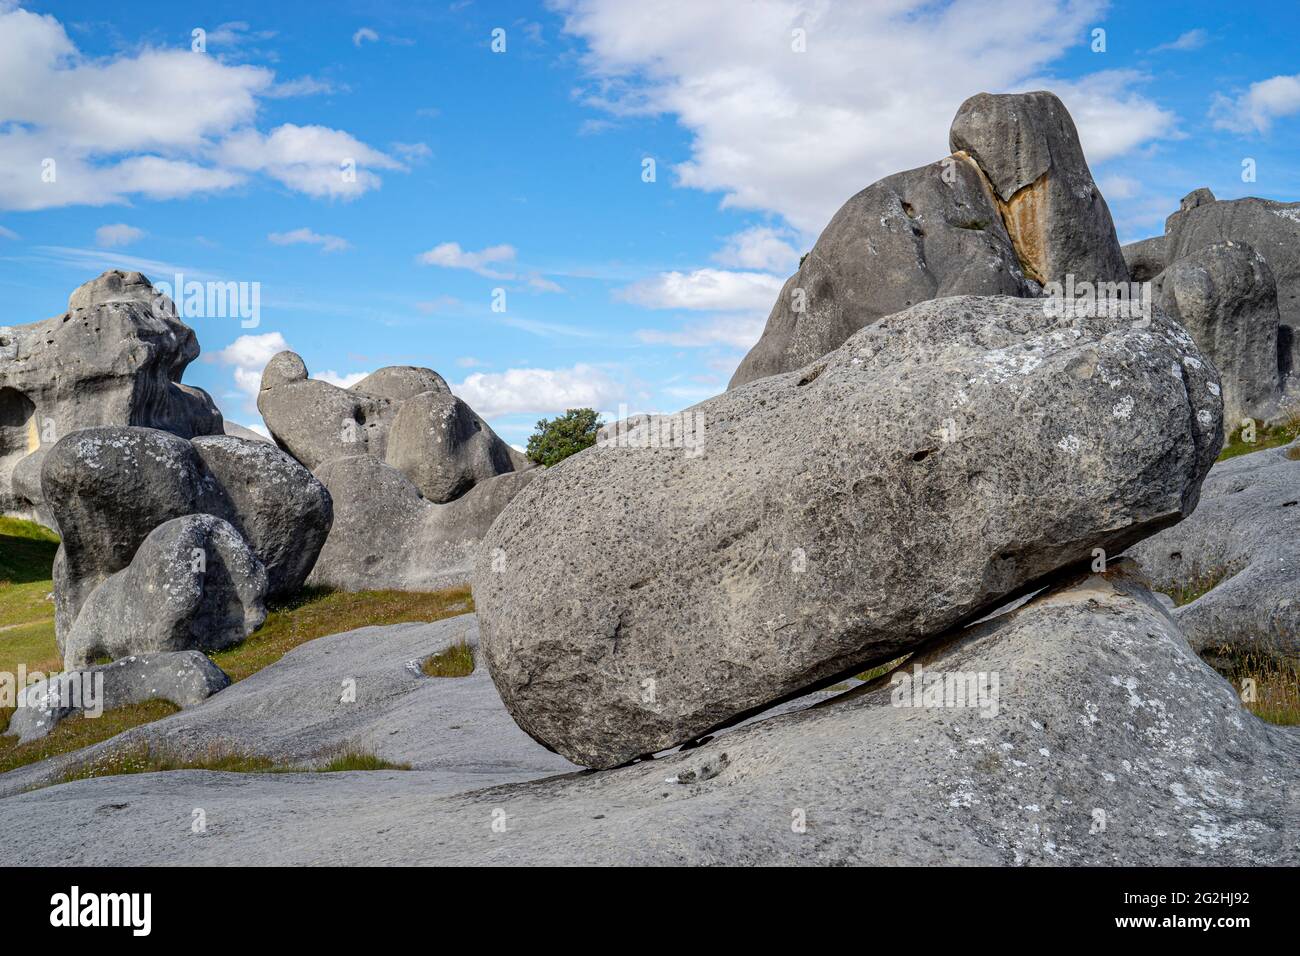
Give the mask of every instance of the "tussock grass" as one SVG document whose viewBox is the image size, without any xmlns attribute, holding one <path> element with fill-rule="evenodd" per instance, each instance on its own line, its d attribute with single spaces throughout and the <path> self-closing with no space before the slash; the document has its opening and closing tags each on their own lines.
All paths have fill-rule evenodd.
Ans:
<svg viewBox="0 0 1300 956">
<path fill-rule="evenodd" d="M 1189 604 L 1208 593 L 1221 584 L 1235 575 L 1241 569 L 1236 567 L 1217 567 L 1201 572 L 1196 572 L 1182 584 L 1167 592 L 1174 601 L 1176 608 Z"/>
<path fill-rule="evenodd" d="M 1282 725 L 1300 725 L 1300 668 L 1263 654 L 1241 654 L 1229 648 L 1221 648 L 1214 652 L 1208 652 L 1203 656 L 1236 688 L 1245 708 L 1265 721 Z"/>
<path fill-rule="evenodd" d="M 468 676 L 473 672 L 475 664 L 473 651 L 462 638 L 442 651 L 426 659 L 421 668 L 423 674 L 430 677 L 455 678 Z"/>
<path fill-rule="evenodd" d="M 1226 436 L 1224 447 L 1218 457 L 1220 461 L 1257 451 L 1288 444 L 1300 436 L 1300 412 L 1296 412 L 1280 424 L 1273 426 L 1258 425 L 1256 430 L 1254 442 L 1245 442 L 1242 438 L 1242 428 L 1237 428 Z M 1288 457 L 1295 458 L 1297 452 L 1293 450 Z"/>
<path fill-rule="evenodd" d="M 0 773 L 99 743 L 131 728 L 157 720 L 177 712 L 180 708 L 168 701 L 154 700 L 105 711 L 96 719 L 77 714 L 58 723 L 47 736 L 21 745 L 17 744 L 16 738 L 0 736 Z M 12 709 L 5 712 L 0 722 L 7 725 Z"/>
</svg>

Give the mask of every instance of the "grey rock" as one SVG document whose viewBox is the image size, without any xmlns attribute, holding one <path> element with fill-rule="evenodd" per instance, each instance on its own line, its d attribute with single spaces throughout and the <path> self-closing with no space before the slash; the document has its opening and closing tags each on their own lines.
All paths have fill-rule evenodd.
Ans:
<svg viewBox="0 0 1300 956">
<path fill-rule="evenodd" d="M 1220 375 L 1226 430 L 1236 429 L 1247 418 L 1265 421 L 1276 418 L 1282 397 L 1278 358 L 1279 320 L 1276 284 L 1267 263 L 1247 244 L 1229 241 L 1204 247 L 1173 262 L 1157 281 L 1155 293 L 1165 311 L 1187 328 L 1203 352 L 1211 358 Z"/>
<path fill-rule="evenodd" d="M 193 439 L 192 445 L 222 489 L 229 507 L 220 513 L 239 530 L 267 570 L 269 596 L 289 594 L 302 586 L 328 536 L 333 518 L 332 501 L 323 484 L 299 463 L 270 443 L 227 436 L 210 436 Z"/>
<path fill-rule="evenodd" d="M 23 744 L 47 735 L 60 720 L 75 713 L 84 713 L 93 718 L 103 711 L 152 700 L 167 700 L 181 707 L 191 707 L 230 685 L 230 678 L 204 654 L 195 650 L 129 656 L 109 664 L 54 675 L 29 685 L 23 693 L 21 702 L 11 718 L 5 734 L 18 737 L 17 744 Z"/>
<path fill-rule="evenodd" d="M 695 737 L 750 711 L 896 656 L 942 630 L 978 618 L 1100 547 L 1113 554 L 1189 514 L 1222 441 L 1221 407 L 1213 370 L 1185 330 L 1155 309 L 1149 318 L 1051 318 L 1042 300 L 973 296 L 934 300 L 880 320 L 810 367 L 736 388 L 683 413 L 704 423 L 704 441 L 697 455 L 676 448 L 597 445 L 542 473 L 505 508 L 484 541 L 473 582 L 486 656 L 505 704 L 524 729 L 578 764 L 603 768 Z"/>
<path fill-rule="evenodd" d="M 1037 290 L 1026 279 L 987 182 L 972 161 L 961 156 L 890 176 L 857 193 L 837 212 L 780 293 L 760 339 L 735 371 L 728 388 L 803 366 L 840 346 L 853 333 L 885 316 L 932 298 L 964 294 L 1032 295 Z"/>
<path fill-rule="evenodd" d="M 1300 373 L 1300 338 L 1296 335 L 1300 322 L 1300 203 L 1284 203 L 1258 198 L 1246 198 L 1229 201 L 1215 201 L 1207 189 L 1205 195 L 1189 204 L 1194 194 L 1183 201 L 1183 208 L 1168 219 L 1166 225 L 1166 244 L 1170 263 L 1214 244 L 1230 241 L 1247 244 L 1263 257 L 1275 278 L 1280 318 L 1278 353 L 1280 375 L 1284 379 Z M 1294 391 L 1298 385 L 1291 381 L 1287 390 Z"/>
<path fill-rule="evenodd" d="M 236 774 L 190 771 L 83 780 L 0 799 L 0 829 L 10 836 L 13 865 L 57 859 L 80 865 L 277 864 L 659 864 L 1245 866 L 1300 864 L 1300 730 L 1267 725 L 1242 710 L 1233 688 L 1198 659 L 1151 596 L 1119 580 L 1091 579 L 952 637 L 926 653 L 921 665 L 933 675 L 998 675 L 997 714 L 986 708 L 893 706 L 897 687 L 887 681 L 809 710 L 751 724 L 693 750 L 619 769 L 448 794 L 438 771 L 333 774 Z M 200 839 L 178 822 L 178 808 L 205 807 L 209 827 Z M 35 767 L 0 776 L 0 785 L 30 779 Z M 193 712 L 222 705 L 239 684 Z"/>
<path fill-rule="evenodd" d="M 388 433 L 385 461 L 408 477 L 426 499 L 435 503 L 445 503 L 459 497 L 482 481 L 515 470 L 512 449 L 464 402 L 446 390 L 425 392 L 407 399 L 394 417 Z"/>
<path fill-rule="evenodd" d="M 950 148 L 970 155 L 994 186 L 1011 239 L 1028 276 L 1042 284 L 1066 281 L 1067 274 L 1092 283 L 1129 281 L 1129 274 L 1114 229 L 1110 211 L 1088 168 L 1073 120 L 1060 100 L 1048 91 L 1017 94 L 976 94 L 962 104 L 950 128 Z"/>
<path fill-rule="evenodd" d="M 140 273 L 111 270 L 73 291 L 64 314 L 33 324 L 0 327 L 0 512 L 40 520 L 49 516 L 38 496 L 40 488 L 16 473 L 26 458 L 75 430 L 103 425 L 137 425 L 159 428 L 184 437 L 222 432 L 222 416 L 205 391 L 179 383 L 185 368 L 200 352 L 193 330 L 178 319 L 172 301 L 155 293 L 149 280 Z"/>
<path fill-rule="evenodd" d="M 538 778 L 579 769 L 538 745 L 518 728 L 503 707 L 484 665 L 462 678 L 430 678 L 419 671 L 423 660 L 461 641 L 478 654 L 477 622 L 472 613 L 433 623 L 369 627 L 320 638 L 293 649 L 280 660 L 233 685 L 203 705 L 133 729 L 100 744 L 0 776 L 0 794 L 16 793 L 102 761 L 111 754 L 146 747 L 180 759 L 201 759 L 219 753 L 266 758 L 283 767 L 312 768 L 347 750 L 369 753 L 395 764 L 407 764 L 436 778 L 432 785 L 426 776 L 426 792 L 455 792 Z M 343 701 L 344 681 L 355 688 L 355 700 Z"/>
<path fill-rule="evenodd" d="M 379 369 L 353 385 L 350 390 L 360 394 L 374 396 L 400 403 L 421 394 L 431 391 L 450 395 L 450 389 L 445 380 L 438 373 L 426 368 L 407 366 L 387 366 Z"/>
<path fill-rule="evenodd" d="M 1300 665 L 1300 459 L 1300 442 L 1283 448 L 1266 449 L 1216 463 L 1204 483 L 1200 505 L 1187 521 L 1148 539 L 1130 550 L 1155 588 L 1162 591 L 1199 590 L 1218 580 L 1213 589 L 1173 612 L 1192 647 L 1203 652 Z"/>
<path fill-rule="evenodd" d="M 275 444 L 271 439 L 249 428 L 227 419 L 223 424 L 223 430 L 226 435 L 251 441 L 257 441 L 270 444 Z"/>
<path fill-rule="evenodd" d="M 1121 250 L 1132 281 L 1137 282 L 1146 282 L 1155 279 L 1166 267 L 1166 257 L 1165 240 L 1163 236 L 1157 236 L 1122 246 Z"/>
<path fill-rule="evenodd" d="M 58 636 L 66 667 L 83 668 L 102 656 L 118 659 L 134 654 L 194 649 L 215 651 L 240 642 L 260 625 L 266 617 L 267 572 L 243 538 L 227 521 L 206 513 L 174 518 L 156 527 L 143 541 L 127 567 L 104 580 L 88 595 L 70 628 Z"/>
<path fill-rule="evenodd" d="M 334 509 L 333 529 L 321 552 L 307 583 L 351 591 L 391 588 L 406 590 L 433 590 L 464 585 L 469 581 L 475 550 L 503 507 L 542 470 L 510 472 L 479 482 L 457 499 L 441 504 L 423 498 L 418 488 L 398 470 L 369 455 L 333 459 L 320 468 L 317 475 L 330 492 Z"/>
<path fill-rule="evenodd" d="M 189 441 L 156 429 L 108 427 L 76 431 L 47 451 L 42 468 L 43 497 L 51 509 L 62 540 L 54 565 L 56 630 L 62 646 L 92 591 L 131 564 L 146 537 L 167 520 L 190 515 L 212 515 L 230 523 L 249 543 L 265 571 L 268 597 L 288 593 L 302 586 L 327 535 L 331 518 L 331 505 L 325 488 L 304 468 L 274 446 L 227 436 L 208 436 Z"/>
</svg>

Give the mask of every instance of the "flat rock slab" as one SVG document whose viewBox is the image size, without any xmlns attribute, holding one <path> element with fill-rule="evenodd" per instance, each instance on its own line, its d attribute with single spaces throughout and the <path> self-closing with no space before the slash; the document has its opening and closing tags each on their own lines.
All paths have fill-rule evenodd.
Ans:
<svg viewBox="0 0 1300 956">
<path fill-rule="evenodd" d="M 80 781 L 0 800 L 0 824 L 15 864 L 301 864 L 889 864 L 1248 865 L 1300 863 L 1300 730 L 1267 725 L 1242 710 L 1232 687 L 1198 659 L 1152 595 L 1123 579 L 1094 577 L 963 632 L 923 656 L 922 667 L 941 674 L 998 673 L 997 715 L 975 708 L 894 706 L 888 683 L 794 714 L 756 722 L 697 749 L 611 771 L 581 773 L 451 795 L 439 771 L 249 775 L 189 771 Z M 206 832 L 192 833 L 193 808 L 206 811 Z"/>
<path fill-rule="evenodd" d="M 573 769 L 573 765 L 529 739 L 508 716 L 483 665 L 465 678 L 429 678 L 420 673 L 419 663 L 459 640 L 477 645 L 477 621 L 471 614 L 432 623 L 369 627 L 317 639 L 288 652 L 282 659 L 194 707 L 77 752 L 0 775 L 0 793 L 9 794 L 58 778 L 75 768 L 92 764 L 116 751 L 147 745 L 180 756 L 203 757 L 219 752 L 265 757 L 287 766 L 314 766 L 347 749 L 374 754 L 388 761 L 431 771 L 442 790 L 458 790 L 534 778 Z M 342 702 L 347 682 L 355 684 L 355 703 Z"/>
</svg>

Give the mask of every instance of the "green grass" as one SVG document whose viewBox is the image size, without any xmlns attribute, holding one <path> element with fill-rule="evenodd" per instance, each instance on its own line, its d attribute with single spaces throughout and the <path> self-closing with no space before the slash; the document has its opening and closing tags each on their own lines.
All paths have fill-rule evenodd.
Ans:
<svg viewBox="0 0 1300 956">
<path fill-rule="evenodd" d="M 1300 669 L 1267 656 L 1250 654 L 1244 655 L 1235 653 L 1229 648 L 1220 648 L 1217 653 L 1207 652 L 1208 661 L 1234 685 L 1242 699 L 1243 706 L 1261 719 L 1276 724 L 1293 726 L 1300 725 Z M 1253 680 L 1253 687 L 1247 684 Z"/>
<path fill-rule="evenodd" d="M 1300 436 L 1300 413 L 1275 426 L 1258 425 L 1256 429 L 1253 443 L 1244 441 L 1241 428 L 1236 429 L 1228 435 L 1223 449 L 1218 457 L 1220 461 L 1261 450 L 1288 444 Z M 1289 457 L 1295 458 L 1294 450 Z"/>
<path fill-rule="evenodd" d="M 1189 604 L 1203 596 L 1234 575 L 1238 569 L 1234 568 L 1220 567 L 1196 573 L 1181 585 L 1167 592 L 1174 601 L 1175 606 L 1179 607 Z"/>
<path fill-rule="evenodd" d="M 454 643 L 444 650 L 426 659 L 421 668 L 423 674 L 430 677 L 455 678 L 469 676 L 473 671 L 475 665 L 473 651 L 463 639 Z"/>
<path fill-rule="evenodd" d="M 891 661 L 860 673 L 856 677 L 857 680 L 869 683 L 890 672 L 905 662 L 911 656 L 910 652 Z"/>
<path fill-rule="evenodd" d="M 58 537 L 36 523 L 0 516 L 0 671 L 14 673 L 21 662 L 30 670 L 46 672 L 62 669 L 54 637 L 54 604 L 46 597 L 52 593 L 51 569 L 58 546 Z"/>
<path fill-rule="evenodd" d="M 339 754 L 318 768 L 281 765 L 264 756 L 230 751 L 215 745 L 202 755 L 183 757 L 169 754 L 145 743 L 110 753 L 95 761 L 69 770 L 45 786 L 98 777 L 183 770 L 200 770 L 241 773 L 341 772 L 387 770 L 411 770 L 410 765 L 393 763 L 366 752 L 350 749 Z"/>
<path fill-rule="evenodd" d="M 47 736 L 21 745 L 17 744 L 16 738 L 0 736 L 0 773 L 99 743 L 127 730 L 165 717 L 178 711 L 179 707 L 165 700 L 155 700 L 104 711 L 97 719 L 75 714 L 59 722 Z M 0 716 L 0 724 L 7 725 L 12 709 Z"/>
</svg>

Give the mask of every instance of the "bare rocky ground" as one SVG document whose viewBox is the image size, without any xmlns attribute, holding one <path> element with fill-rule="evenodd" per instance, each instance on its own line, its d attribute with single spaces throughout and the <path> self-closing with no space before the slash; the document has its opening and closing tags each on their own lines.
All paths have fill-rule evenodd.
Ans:
<svg viewBox="0 0 1300 956">
<path fill-rule="evenodd" d="M 749 863 L 1258 865 L 1300 863 L 1300 729 L 1270 726 L 1242 710 L 1234 689 L 1195 655 L 1160 602 L 1119 570 L 1042 594 L 1022 607 L 939 640 L 917 658 L 927 672 L 999 674 L 996 716 L 981 708 L 897 706 L 888 680 L 725 732 L 697 748 L 611 770 L 564 772 L 564 762 L 522 736 L 493 696 L 485 674 L 462 679 L 403 678 L 391 666 L 399 658 L 430 653 L 474 627 L 471 619 L 352 632 L 315 641 L 202 705 L 131 733 L 180 744 L 207 726 L 268 752 L 302 760 L 341 741 L 358 741 L 422 769 L 357 773 L 243 774 L 185 771 L 82 780 L 20 794 L 50 768 L 1 776 L 0 823 L 16 864 L 336 864 Z M 344 674 L 357 671 L 359 708 L 345 717 L 329 702 Z M 385 647 L 379 675 L 357 669 Z M 194 833 L 195 810 L 203 810 L 206 828 Z"/>
</svg>

